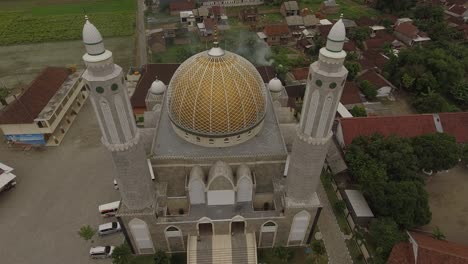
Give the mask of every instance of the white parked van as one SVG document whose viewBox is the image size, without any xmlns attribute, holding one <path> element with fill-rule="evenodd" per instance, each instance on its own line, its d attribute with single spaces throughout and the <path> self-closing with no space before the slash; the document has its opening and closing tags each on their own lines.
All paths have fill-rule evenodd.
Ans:
<svg viewBox="0 0 468 264">
<path fill-rule="evenodd" d="M 120 201 L 116 201 L 110 203 L 99 205 L 98 209 L 102 216 L 105 217 L 115 216 L 116 213 L 120 206 Z"/>
<path fill-rule="evenodd" d="M 115 233 L 120 231 L 121 229 L 121 227 L 119 223 L 117 222 L 110 222 L 98 226 L 98 234 L 102 236 L 102 235 L 106 235 Z"/>
<path fill-rule="evenodd" d="M 90 257 L 94 259 L 103 258 L 107 258 L 111 257 L 112 253 L 115 248 L 115 246 L 98 246 L 96 247 L 91 247 L 90 250 Z"/>
</svg>

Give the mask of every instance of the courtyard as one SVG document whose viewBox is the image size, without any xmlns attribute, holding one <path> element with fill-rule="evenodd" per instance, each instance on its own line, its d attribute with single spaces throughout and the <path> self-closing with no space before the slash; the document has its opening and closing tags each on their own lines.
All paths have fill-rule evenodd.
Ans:
<svg viewBox="0 0 468 264">
<path fill-rule="evenodd" d="M 460 165 L 452 169 L 447 172 L 443 171 L 436 174 L 429 178 L 426 186 L 429 196 L 429 203 L 432 214 L 432 219 L 431 223 L 422 229 L 432 232 L 435 227 L 439 227 L 448 240 L 468 245 L 468 207 L 466 190 L 468 190 L 468 168 Z"/>
<path fill-rule="evenodd" d="M 7 192 L 0 193 L 0 233 L 2 238 L 0 242 L 1 264 L 18 264 L 41 263 L 56 264 L 101 263 L 111 263 L 111 260 L 99 261 L 91 260 L 88 255 L 89 249 L 92 245 L 120 245 L 123 241 L 123 235 L 115 234 L 102 238 L 95 236 L 94 243 L 84 241 L 77 233 L 80 227 L 88 224 L 95 228 L 102 223 L 113 221 L 113 218 L 102 219 L 98 211 L 98 205 L 120 199 L 117 191 L 113 189 L 113 166 L 110 154 L 100 142 L 101 134 L 90 103 L 87 101 L 64 140 L 60 146 L 26 151 L 19 149 L 9 148 L 4 142 L 0 143 L 0 161 L 14 168 L 17 176 L 17 187 Z"/>
</svg>

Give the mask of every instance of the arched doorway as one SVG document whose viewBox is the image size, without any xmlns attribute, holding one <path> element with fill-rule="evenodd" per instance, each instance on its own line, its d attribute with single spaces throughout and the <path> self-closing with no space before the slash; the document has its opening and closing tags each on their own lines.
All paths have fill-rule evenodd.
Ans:
<svg viewBox="0 0 468 264">
<path fill-rule="evenodd" d="M 181 252 L 185 251 L 183 236 L 181 231 L 178 227 L 172 226 L 170 226 L 166 228 L 165 233 L 167 243 L 169 251 L 172 252 Z"/>
<path fill-rule="evenodd" d="M 307 230 L 309 225 L 310 219 L 310 214 L 306 211 L 302 211 L 298 213 L 297 213 L 294 218 L 292 223 L 290 232 L 288 240 L 288 245 L 302 245 Z"/>
<path fill-rule="evenodd" d="M 245 234 L 246 230 L 246 224 L 245 220 L 242 216 L 238 215 L 234 217 L 233 216 L 231 223 L 230 222 L 230 227 L 231 235 L 242 234 L 242 235 Z"/>
<path fill-rule="evenodd" d="M 133 218 L 129 223 L 129 228 L 135 243 L 136 249 L 139 254 L 151 254 L 155 253 L 154 247 L 150 233 L 147 224 L 142 220 L 137 218 Z"/>
<path fill-rule="evenodd" d="M 259 245 L 258 247 L 270 248 L 274 247 L 275 242 L 276 238 L 277 229 L 277 225 L 276 223 L 272 221 L 268 221 L 261 226 L 259 241 Z"/>
<path fill-rule="evenodd" d="M 197 223 L 198 235 L 201 236 L 210 236 L 214 235 L 214 227 L 212 222 L 211 219 L 205 217 L 200 219 L 198 225 Z"/>
</svg>

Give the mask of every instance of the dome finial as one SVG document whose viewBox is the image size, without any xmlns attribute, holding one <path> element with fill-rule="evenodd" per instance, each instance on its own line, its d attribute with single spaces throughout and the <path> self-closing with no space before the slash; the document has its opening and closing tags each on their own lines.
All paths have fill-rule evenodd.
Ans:
<svg viewBox="0 0 468 264">
<path fill-rule="evenodd" d="M 87 15 L 84 16 L 84 17 L 87 22 L 89 20 Z"/>
<path fill-rule="evenodd" d="M 90 55 L 94 56 L 102 54 L 105 52 L 105 49 L 102 36 L 95 26 L 90 22 L 86 14 L 85 17 L 85 21 L 86 21 L 83 28 L 83 41 L 85 45 L 87 53 Z"/>
<path fill-rule="evenodd" d="M 343 15 L 344 16 L 342 12 L 340 15 L 340 19 L 343 19 Z"/>
</svg>

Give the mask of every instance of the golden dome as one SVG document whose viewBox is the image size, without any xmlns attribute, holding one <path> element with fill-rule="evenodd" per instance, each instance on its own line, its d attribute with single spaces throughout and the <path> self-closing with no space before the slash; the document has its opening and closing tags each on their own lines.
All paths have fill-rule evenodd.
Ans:
<svg viewBox="0 0 468 264">
<path fill-rule="evenodd" d="M 204 136 L 220 137 L 238 134 L 248 131 L 259 124 L 265 116 L 266 104 L 266 91 L 264 82 L 255 67 L 248 61 L 240 56 L 217 47 L 213 47 L 210 51 L 204 51 L 193 56 L 180 65 L 170 81 L 167 95 L 169 115 L 174 125 L 188 133 Z"/>
</svg>

